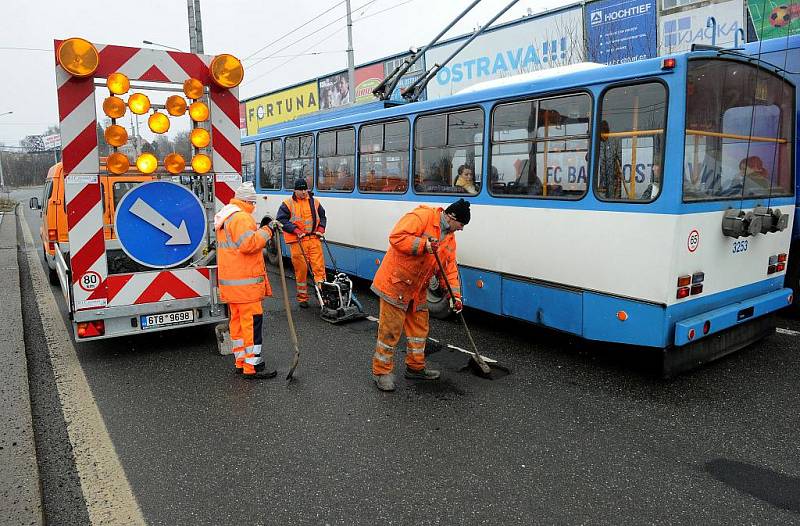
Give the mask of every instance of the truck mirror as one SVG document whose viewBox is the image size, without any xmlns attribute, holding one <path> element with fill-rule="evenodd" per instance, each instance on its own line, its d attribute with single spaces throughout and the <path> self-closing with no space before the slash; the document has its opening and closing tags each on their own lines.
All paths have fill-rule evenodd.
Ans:
<svg viewBox="0 0 800 526">
<path fill-rule="evenodd" d="M 38 201 L 38 197 L 31 197 L 29 203 L 29 207 L 32 209 L 37 210 L 41 209 L 41 207 Z"/>
</svg>

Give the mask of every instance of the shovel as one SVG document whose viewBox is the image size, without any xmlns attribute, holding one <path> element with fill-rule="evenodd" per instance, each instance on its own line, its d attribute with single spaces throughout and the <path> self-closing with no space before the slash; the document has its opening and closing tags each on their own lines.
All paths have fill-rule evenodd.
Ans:
<svg viewBox="0 0 800 526">
<path fill-rule="evenodd" d="M 291 339 L 294 349 L 294 355 L 288 372 L 286 378 L 287 382 L 291 382 L 295 370 L 299 362 L 300 352 L 296 331 L 290 307 L 287 287 L 283 260 L 283 256 L 281 252 L 281 240 L 283 232 L 278 223 L 273 230 L 279 234 L 278 241 L 278 260 L 282 287 L 284 307 L 286 312 L 290 333 Z"/>
</svg>

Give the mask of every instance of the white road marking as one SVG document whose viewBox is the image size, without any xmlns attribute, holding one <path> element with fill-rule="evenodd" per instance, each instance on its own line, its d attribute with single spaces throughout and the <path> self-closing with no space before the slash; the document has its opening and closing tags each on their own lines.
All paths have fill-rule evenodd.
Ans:
<svg viewBox="0 0 800 526">
<path fill-rule="evenodd" d="M 450 344 L 446 344 L 448 348 L 454 350 L 473 356 L 475 353 L 459 347 Z M 497 363 L 497 360 L 491 358 L 483 355 L 480 355 L 483 360 L 488 363 Z"/>
<path fill-rule="evenodd" d="M 20 216 L 31 278 L 42 323 L 69 438 L 72 448 L 84 498 L 92 524 L 145 525 L 146 522 L 128 481 L 81 367 L 74 347 L 68 335 L 71 331 L 64 323 L 42 267 L 27 221 Z"/>
<path fill-rule="evenodd" d="M 796 331 L 779 327 L 777 329 L 776 327 L 776 332 L 780 334 L 784 334 L 792 336 L 796 336 L 800 335 L 800 331 Z"/>
</svg>

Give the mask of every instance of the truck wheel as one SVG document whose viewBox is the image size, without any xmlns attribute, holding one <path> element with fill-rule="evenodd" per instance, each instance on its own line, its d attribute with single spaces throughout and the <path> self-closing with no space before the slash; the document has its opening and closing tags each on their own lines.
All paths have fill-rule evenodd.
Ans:
<svg viewBox="0 0 800 526">
<path fill-rule="evenodd" d="M 45 249 L 44 250 L 44 246 L 42 249 L 43 257 L 46 267 L 47 265 L 49 283 L 56 286 L 61 285 L 56 270 L 50 268 Z"/>
<path fill-rule="evenodd" d="M 427 292 L 427 300 L 429 312 L 431 316 L 437 319 L 447 319 L 452 313 L 449 306 L 449 303 L 445 297 L 446 293 L 444 289 L 440 284 L 436 276 L 431 277 L 431 278 Z"/>
<path fill-rule="evenodd" d="M 268 241 L 264 251 L 264 255 L 267 262 L 273 266 L 277 264 L 278 260 L 278 254 L 279 252 L 277 244 L 274 238 L 272 238 Z"/>
</svg>

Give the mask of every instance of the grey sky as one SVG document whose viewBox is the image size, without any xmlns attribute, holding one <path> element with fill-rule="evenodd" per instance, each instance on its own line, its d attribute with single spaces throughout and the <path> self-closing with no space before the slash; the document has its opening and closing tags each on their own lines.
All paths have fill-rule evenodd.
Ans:
<svg viewBox="0 0 800 526">
<path fill-rule="evenodd" d="M 11 115 L 0 116 L 0 144 L 15 145 L 22 137 L 43 133 L 49 125 L 57 124 L 57 106 L 55 89 L 53 39 L 79 36 L 96 43 L 146 47 L 141 40 L 149 40 L 189 51 L 186 0 L 139 0 L 113 3 L 106 0 L 1 0 L 0 5 L 0 64 L 4 73 L 0 88 L 0 114 L 13 110 Z M 245 62 L 245 79 L 240 89 L 241 99 L 347 67 L 345 19 L 319 29 L 345 14 L 344 3 L 322 17 L 317 16 L 340 0 L 251 1 L 235 0 L 201 0 L 205 53 L 209 54 L 230 53 L 242 59 L 257 54 Z M 353 31 L 355 62 L 359 64 L 404 50 L 413 45 L 423 46 L 470 2 L 463 0 L 351 0 L 354 20 Z M 445 36 L 464 34 L 485 23 L 510 0 L 484 0 Z M 522 17 L 529 8 L 536 13 L 573 2 L 565 0 L 520 0 L 499 22 Z M 256 53 L 262 47 L 312 18 L 313 22 L 260 52 Z M 250 67 L 258 58 L 276 55 Z M 321 54 L 290 57 L 303 52 Z M 281 50 L 296 40 L 300 42 Z"/>
</svg>

